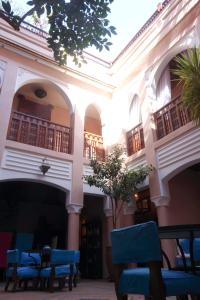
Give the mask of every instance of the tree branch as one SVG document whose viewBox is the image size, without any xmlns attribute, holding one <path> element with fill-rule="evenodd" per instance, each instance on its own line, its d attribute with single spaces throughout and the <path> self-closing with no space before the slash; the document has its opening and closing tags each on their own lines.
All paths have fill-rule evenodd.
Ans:
<svg viewBox="0 0 200 300">
<path fill-rule="evenodd" d="M 19 27 L 20 25 L 23 21 L 24 21 L 27 16 L 32 15 L 35 10 L 36 10 L 36 6 L 35 6 L 28 11 L 21 17 L 20 16 Z"/>
<path fill-rule="evenodd" d="M 0 18 L 4 20 L 12 27 L 16 30 L 19 31 L 19 27 L 18 23 L 14 22 L 13 20 L 9 15 L 5 14 L 5 13 L 4 11 L 0 9 Z"/>
</svg>

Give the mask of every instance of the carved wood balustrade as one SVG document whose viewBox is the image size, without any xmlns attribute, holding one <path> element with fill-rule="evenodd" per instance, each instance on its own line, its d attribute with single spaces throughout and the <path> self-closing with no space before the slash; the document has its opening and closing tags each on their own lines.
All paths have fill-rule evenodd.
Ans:
<svg viewBox="0 0 200 300">
<path fill-rule="evenodd" d="M 139 124 L 139 125 L 135 127 L 129 131 L 128 131 L 126 135 L 127 135 L 127 150 L 128 156 L 129 156 L 137 152 L 145 147 L 144 143 L 144 139 L 143 130 L 142 124 Z"/>
<path fill-rule="evenodd" d="M 42 119 L 29 115 L 15 111 L 13 111 L 11 115 L 10 122 L 7 135 L 7 139 L 39 147 L 53 150 L 58 152 L 71 153 L 71 128 L 67 127 L 54 123 L 48 121 L 44 119 Z"/>
<path fill-rule="evenodd" d="M 84 157 L 88 159 L 90 159 L 102 161 L 105 159 L 105 150 L 103 144 L 103 137 L 99 135 L 98 135 L 88 132 L 85 131 L 84 134 Z"/>
<path fill-rule="evenodd" d="M 166 105 L 156 112 L 154 114 L 154 119 L 156 127 L 157 140 L 158 139 L 160 139 L 165 136 L 172 132 L 191 121 L 191 117 L 188 109 L 185 108 L 181 100 L 181 94 L 174 99 Z"/>
</svg>

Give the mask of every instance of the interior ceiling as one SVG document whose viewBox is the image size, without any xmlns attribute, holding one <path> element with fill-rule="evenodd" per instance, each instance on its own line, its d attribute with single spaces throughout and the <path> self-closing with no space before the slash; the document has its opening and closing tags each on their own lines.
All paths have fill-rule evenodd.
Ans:
<svg viewBox="0 0 200 300">
<path fill-rule="evenodd" d="M 67 109 L 68 109 L 67 103 L 65 101 L 62 95 L 56 90 L 54 86 L 53 86 L 49 83 L 31 83 L 33 84 L 28 84 L 22 87 L 18 90 L 17 94 L 22 94 L 30 100 L 41 104 L 46 105 L 50 104 L 53 106 L 59 107 L 66 110 Z M 43 98 L 38 98 L 35 94 L 35 90 L 37 89 L 44 89 L 47 93 L 47 95 Z"/>
</svg>

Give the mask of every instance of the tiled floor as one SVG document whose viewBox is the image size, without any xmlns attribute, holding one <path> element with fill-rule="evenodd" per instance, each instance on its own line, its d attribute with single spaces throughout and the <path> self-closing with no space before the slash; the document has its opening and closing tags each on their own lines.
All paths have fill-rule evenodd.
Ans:
<svg viewBox="0 0 200 300">
<path fill-rule="evenodd" d="M 62 291 L 57 291 L 53 293 L 50 293 L 46 291 L 18 291 L 14 293 L 10 292 L 4 292 L 4 284 L 0 282 L 0 300 L 116 300 L 114 289 L 114 284 L 107 281 L 99 280 L 81 280 L 77 287 L 78 288 L 73 288 L 72 292 L 69 292 L 67 288 Z M 129 296 L 129 300 L 142 300 L 145 299 L 141 296 Z M 173 300 L 173 298 L 168 299 Z"/>
</svg>

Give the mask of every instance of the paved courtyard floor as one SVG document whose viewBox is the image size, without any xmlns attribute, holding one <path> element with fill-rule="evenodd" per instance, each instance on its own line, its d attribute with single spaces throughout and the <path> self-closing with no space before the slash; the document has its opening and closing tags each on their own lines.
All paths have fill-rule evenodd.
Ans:
<svg viewBox="0 0 200 300">
<path fill-rule="evenodd" d="M 14 293 L 10 292 L 4 292 L 4 283 L 0 283 L 0 300 L 116 300 L 114 289 L 114 284 L 110 282 L 102 280 L 81 280 L 77 287 L 70 292 L 66 288 L 61 291 L 55 291 L 54 293 L 50 293 L 47 291 L 33 291 L 29 290 L 25 291 L 18 291 Z M 145 299 L 141 296 L 129 296 L 129 300 L 142 300 Z M 176 298 L 170 297 L 169 300 L 173 300 Z"/>
</svg>

